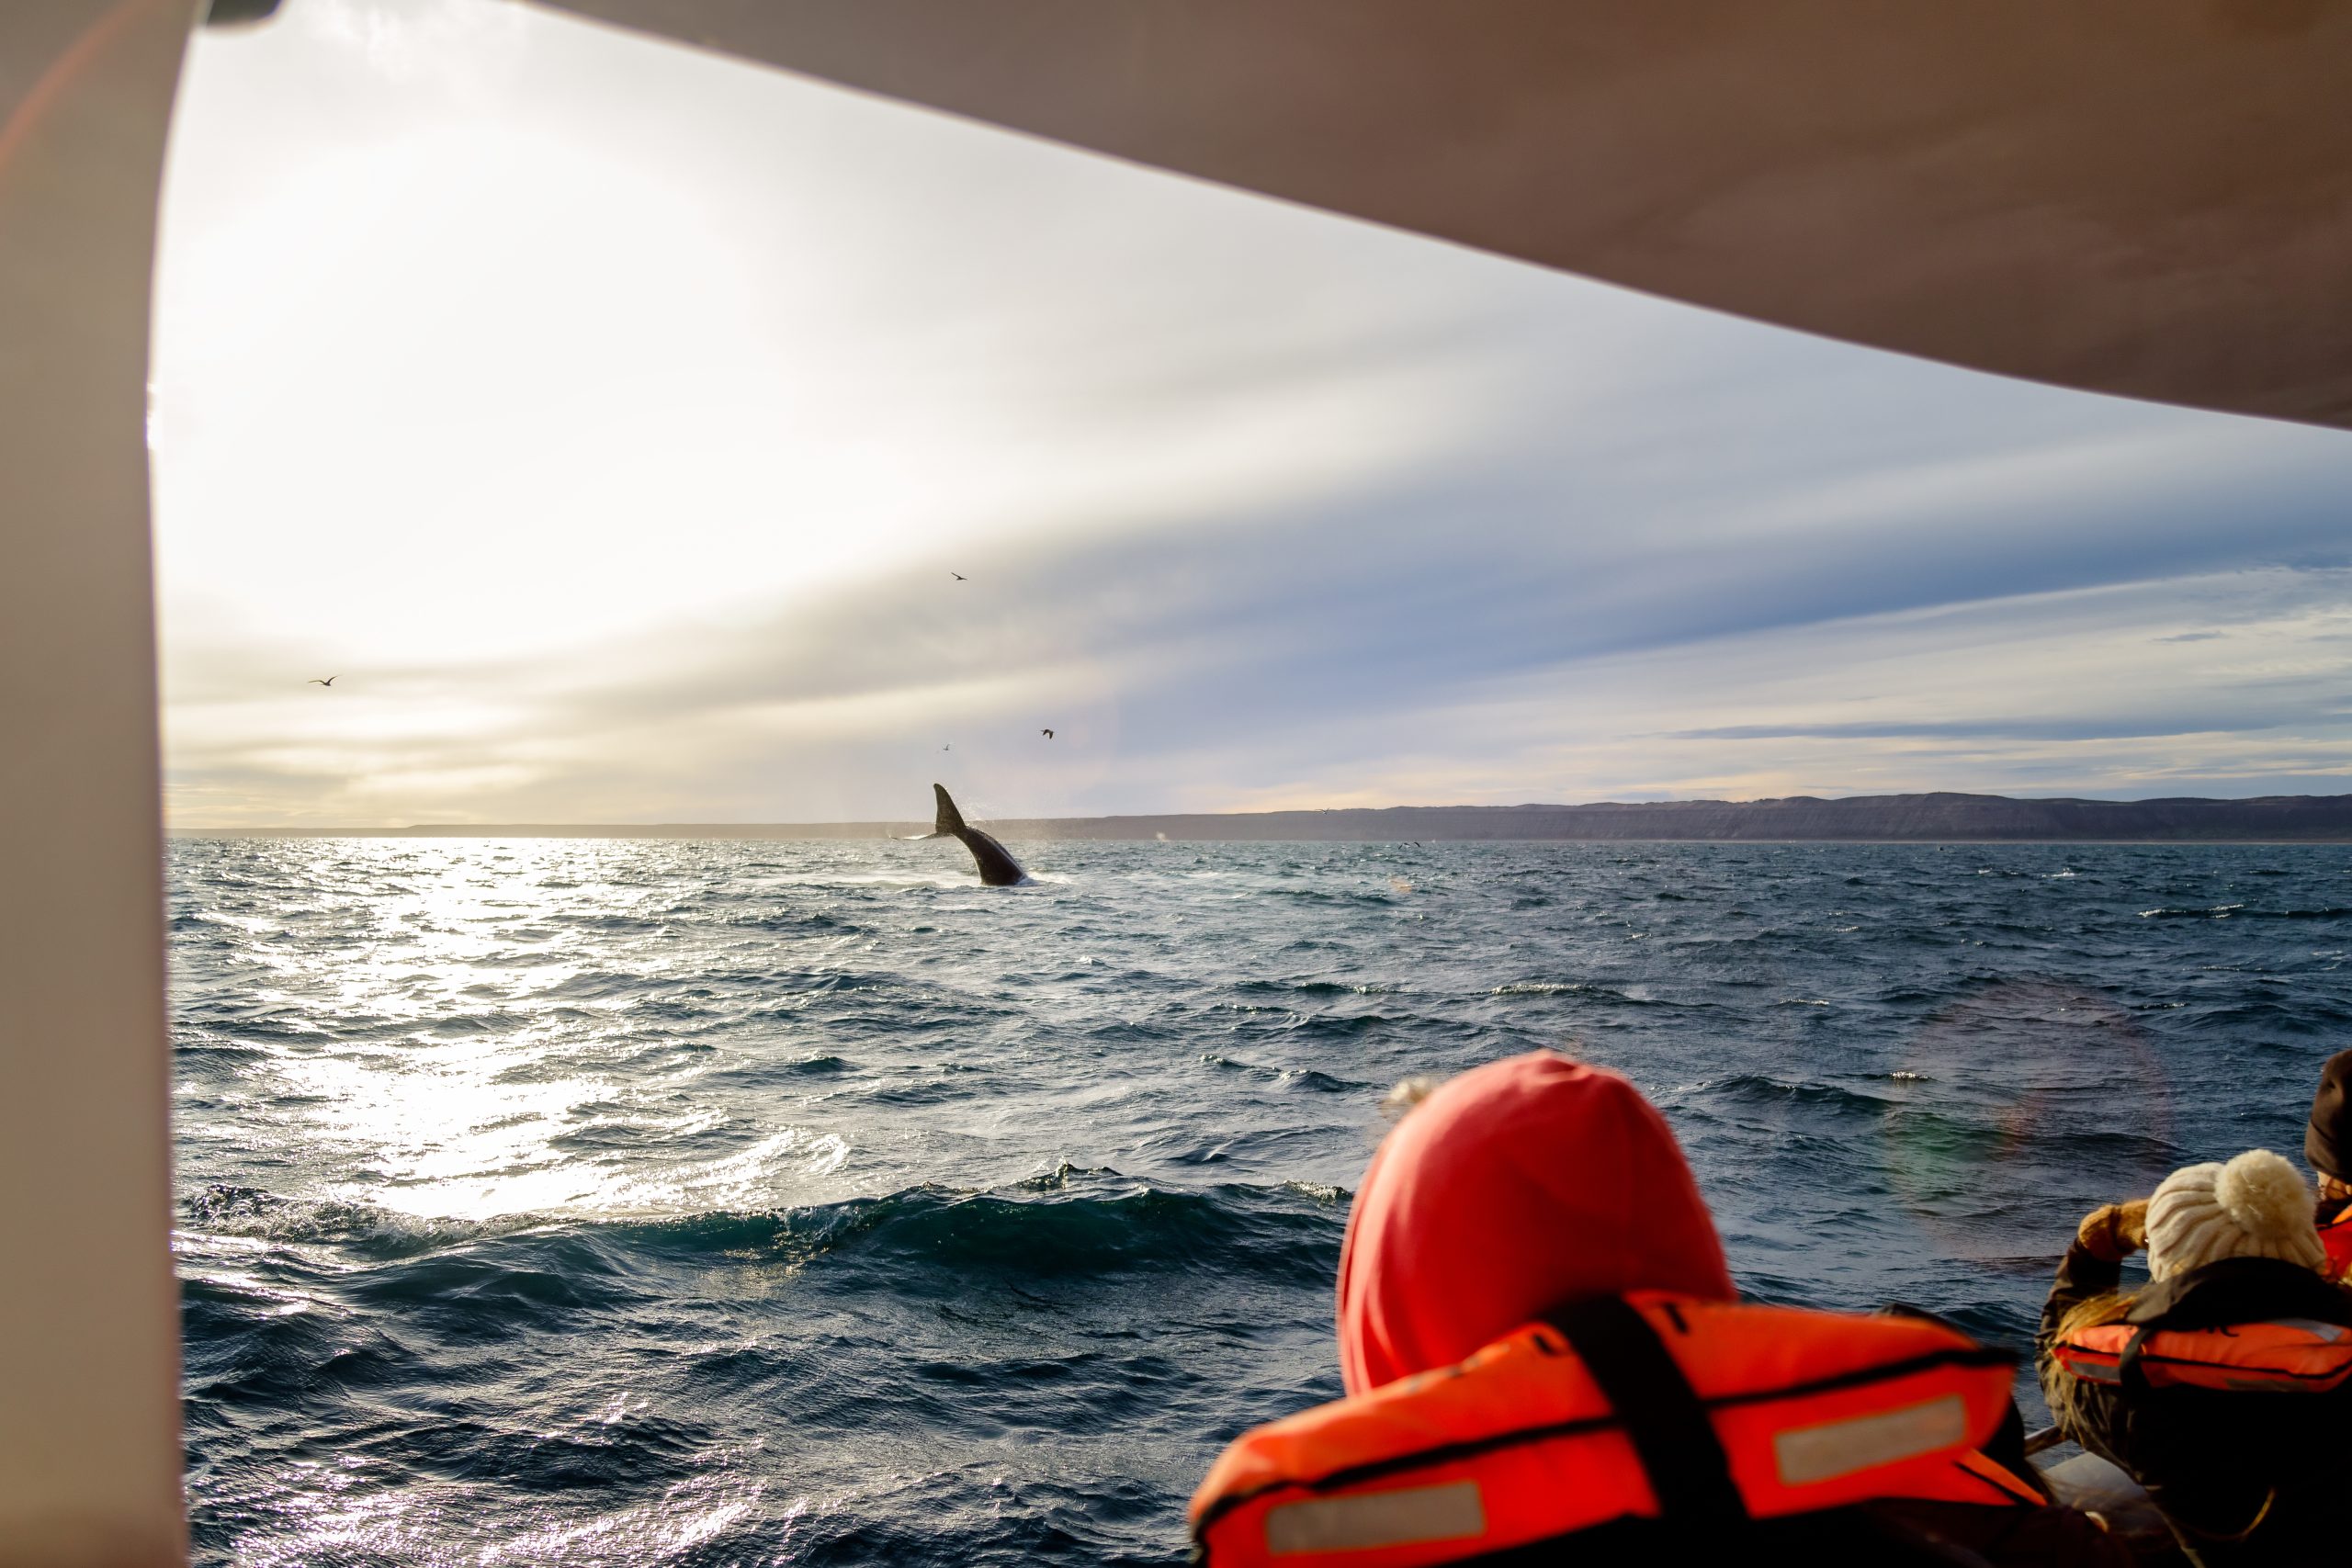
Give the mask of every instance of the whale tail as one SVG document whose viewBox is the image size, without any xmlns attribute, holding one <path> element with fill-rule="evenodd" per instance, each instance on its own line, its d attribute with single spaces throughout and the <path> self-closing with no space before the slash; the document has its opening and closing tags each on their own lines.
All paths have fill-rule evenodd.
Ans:
<svg viewBox="0 0 2352 1568">
<path fill-rule="evenodd" d="M 951 836 L 961 832 L 967 827 L 959 810 L 943 785 L 934 783 L 934 792 L 936 799 L 936 815 L 933 837 Z"/>
<path fill-rule="evenodd" d="M 1027 874 L 1012 854 L 989 834 L 968 827 L 944 786 L 934 784 L 937 810 L 934 831 L 928 838 L 956 837 L 972 852 L 982 884 L 992 886 L 1015 886 L 1029 880 Z"/>
</svg>

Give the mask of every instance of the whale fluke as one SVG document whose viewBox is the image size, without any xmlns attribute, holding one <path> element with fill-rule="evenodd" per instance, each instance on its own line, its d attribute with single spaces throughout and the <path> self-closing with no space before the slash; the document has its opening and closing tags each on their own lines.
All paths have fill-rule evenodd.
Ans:
<svg viewBox="0 0 2352 1568">
<path fill-rule="evenodd" d="M 958 834 L 966 830 L 966 825 L 957 807 L 944 786 L 934 783 L 935 810 L 934 837 Z"/>
<path fill-rule="evenodd" d="M 952 836 L 959 840 L 972 852 L 982 884 L 993 886 L 1012 886 L 1028 880 L 1026 873 L 1004 847 L 990 835 L 968 826 L 944 785 L 934 784 L 936 815 L 933 838 Z"/>
</svg>

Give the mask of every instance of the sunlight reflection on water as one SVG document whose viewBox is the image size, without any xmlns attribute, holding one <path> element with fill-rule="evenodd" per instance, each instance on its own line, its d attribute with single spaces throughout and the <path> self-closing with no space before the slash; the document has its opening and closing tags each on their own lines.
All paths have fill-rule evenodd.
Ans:
<svg viewBox="0 0 2352 1568">
<path fill-rule="evenodd" d="M 1036 886 L 981 889 L 953 844 L 529 840 L 180 841 L 173 845 L 172 951 L 191 1508 L 204 1564 L 698 1563 L 752 1560 L 1158 1562 L 1181 1557 L 1181 1506 L 1223 1434 L 1337 1392 L 1329 1317 L 1340 1228 L 1391 1083 L 1562 1042 L 1634 1077 L 1677 1126 L 1746 1290 L 1816 1305 L 1917 1302 L 2014 1344 L 2029 1334 L 2048 1265 L 2082 1210 L 2171 1160 L 2295 1136 L 2315 1065 L 2352 1025 L 2352 985 L 2333 916 L 2265 924 L 2265 909 L 2352 909 L 2352 852 L 2205 850 L 1657 845 L 1023 845 Z"/>
</svg>

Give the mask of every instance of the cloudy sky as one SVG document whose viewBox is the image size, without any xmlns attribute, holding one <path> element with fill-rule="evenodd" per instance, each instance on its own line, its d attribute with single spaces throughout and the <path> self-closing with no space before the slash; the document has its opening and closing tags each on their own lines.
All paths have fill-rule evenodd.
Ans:
<svg viewBox="0 0 2352 1568">
<path fill-rule="evenodd" d="M 938 777 L 981 815 L 1970 790 L 2132 797 L 2352 790 L 2352 436 L 2053 391 L 1829 344 L 1173 177 L 491 0 L 288 0 L 272 25 L 201 36 L 189 61 L 167 186 L 153 391 L 170 809 L 174 826 L 917 818 Z"/>
</svg>

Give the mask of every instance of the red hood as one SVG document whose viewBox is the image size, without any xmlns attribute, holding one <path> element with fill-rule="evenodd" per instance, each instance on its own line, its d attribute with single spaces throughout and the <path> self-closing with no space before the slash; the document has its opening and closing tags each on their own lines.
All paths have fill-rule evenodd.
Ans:
<svg viewBox="0 0 2352 1568">
<path fill-rule="evenodd" d="M 1420 1371 L 1451 1364 L 1552 1306 L 1585 1295 L 1650 1287 L 1726 1300 L 1735 1296 L 1720 1242 L 1685 1161 L 1663 1119 L 1623 1077 L 1540 1051 L 1490 1064 L 1445 1082 L 1408 1115 L 1376 1151 L 1352 1206 L 1340 1271 L 1339 1331 L 1345 1388 L 1355 1394 Z"/>
</svg>

